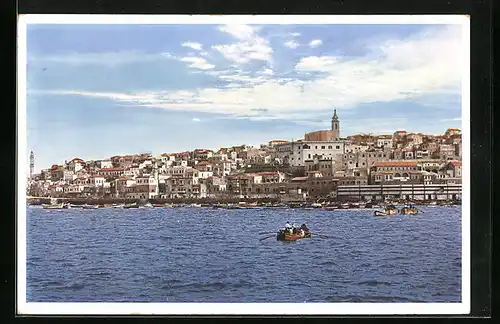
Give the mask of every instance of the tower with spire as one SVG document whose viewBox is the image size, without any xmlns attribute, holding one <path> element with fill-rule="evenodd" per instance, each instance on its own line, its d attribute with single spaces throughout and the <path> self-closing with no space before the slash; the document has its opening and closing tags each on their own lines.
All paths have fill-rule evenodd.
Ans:
<svg viewBox="0 0 500 324">
<path fill-rule="evenodd" d="M 32 150 L 30 153 L 30 172 L 29 179 L 31 180 L 33 178 L 34 168 L 34 154 Z"/>
<path fill-rule="evenodd" d="M 333 136 L 332 136 L 334 140 L 336 140 L 340 138 L 340 129 L 339 120 L 336 111 L 336 109 L 334 109 L 334 113 L 331 122 L 331 129 Z"/>
</svg>

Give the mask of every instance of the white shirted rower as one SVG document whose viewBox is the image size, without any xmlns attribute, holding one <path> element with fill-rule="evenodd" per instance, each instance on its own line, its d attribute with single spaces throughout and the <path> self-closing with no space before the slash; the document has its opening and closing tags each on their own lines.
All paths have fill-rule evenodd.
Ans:
<svg viewBox="0 0 500 324">
<path fill-rule="evenodd" d="M 290 222 L 287 221 L 285 225 L 285 229 L 289 229 L 292 228 L 292 224 L 291 226 Z"/>
</svg>

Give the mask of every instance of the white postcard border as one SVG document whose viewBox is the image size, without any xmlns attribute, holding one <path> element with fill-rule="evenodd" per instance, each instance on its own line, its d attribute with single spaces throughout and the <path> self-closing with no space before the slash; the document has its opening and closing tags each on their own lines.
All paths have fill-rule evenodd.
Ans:
<svg viewBox="0 0 500 324">
<path fill-rule="evenodd" d="M 17 313 L 21 315 L 34 314 L 48 315 L 91 314 L 114 315 L 160 315 L 171 314 L 188 315 L 203 314 L 207 315 L 224 314 L 259 314 L 278 315 L 295 314 L 348 315 L 397 315 L 426 314 L 469 314 L 470 308 L 470 128 L 470 21 L 468 16 L 462 15 L 344 15 L 313 15 L 309 16 L 273 15 L 258 16 L 246 15 L 214 16 L 192 15 L 20 15 L 18 19 L 18 53 L 17 164 L 18 205 L 17 215 Z M 463 140 L 462 205 L 462 296 L 460 303 L 288 303 L 105 303 L 39 303 L 26 301 L 26 183 L 27 143 L 26 120 L 26 104 L 27 24 L 458 24 L 463 26 L 462 32 L 464 59 L 462 87 L 462 136 Z"/>
</svg>

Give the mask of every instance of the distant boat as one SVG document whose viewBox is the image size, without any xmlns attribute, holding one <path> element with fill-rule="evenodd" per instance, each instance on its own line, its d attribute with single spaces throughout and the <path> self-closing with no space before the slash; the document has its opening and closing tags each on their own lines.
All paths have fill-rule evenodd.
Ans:
<svg viewBox="0 0 500 324">
<path fill-rule="evenodd" d="M 44 204 L 41 206 L 45 209 L 67 209 L 70 207 L 66 204 L 62 203 L 60 204 Z"/>
<path fill-rule="evenodd" d="M 96 205 L 90 205 L 86 204 L 88 205 L 83 205 L 82 208 L 85 209 L 95 209 L 100 208 Z"/>
<path fill-rule="evenodd" d="M 131 204 L 126 204 L 122 207 L 125 208 L 137 208 L 139 207 L 137 203 L 133 203 Z"/>
</svg>

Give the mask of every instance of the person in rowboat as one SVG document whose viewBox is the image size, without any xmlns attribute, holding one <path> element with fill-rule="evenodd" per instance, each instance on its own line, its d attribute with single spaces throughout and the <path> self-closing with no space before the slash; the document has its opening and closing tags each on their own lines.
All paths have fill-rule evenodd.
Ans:
<svg viewBox="0 0 500 324">
<path fill-rule="evenodd" d="M 289 231 L 291 235 L 293 232 L 293 228 L 289 221 L 287 221 L 287 223 L 285 225 L 285 230 Z"/>
<path fill-rule="evenodd" d="M 306 224 L 305 223 L 301 225 L 300 229 L 307 233 L 308 231 L 309 233 L 309 230 Z"/>
</svg>

